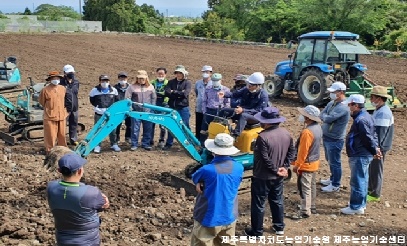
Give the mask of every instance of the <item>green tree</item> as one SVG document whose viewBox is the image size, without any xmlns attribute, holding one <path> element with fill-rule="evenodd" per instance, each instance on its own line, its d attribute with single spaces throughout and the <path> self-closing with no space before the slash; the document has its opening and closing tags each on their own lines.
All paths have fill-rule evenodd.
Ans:
<svg viewBox="0 0 407 246">
<path fill-rule="evenodd" d="M 31 10 L 27 7 L 26 7 L 23 13 L 23 15 L 31 15 L 32 14 Z"/>
<path fill-rule="evenodd" d="M 67 17 L 73 19 L 80 19 L 80 14 L 75 11 L 72 7 L 64 6 L 56 6 L 49 4 L 40 4 L 36 9 L 34 13 L 36 15 L 40 15 L 39 19 L 43 19 L 55 21 L 58 21 L 63 19 L 63 17 Z"/>
<path fill-rule="evenodd" d="M 84 11 L 84 20 L 97 21 L 102 21 L 102 26 L 103 30 L 134 32 L 147 32 L 145 31 L 153 32 L 161 29 L 164 23 L 163 16 L 156 11 L 153 6 L 143 5 L 141 7 L 135 4 L 135 1 L 131 0 L 85 0 L 83 9 Z"/>
</svg>

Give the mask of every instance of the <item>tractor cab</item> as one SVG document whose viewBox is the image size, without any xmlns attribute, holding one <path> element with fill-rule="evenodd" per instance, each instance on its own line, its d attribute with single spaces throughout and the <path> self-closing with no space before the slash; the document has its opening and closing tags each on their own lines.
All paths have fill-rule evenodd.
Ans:
<svg viewBox="0 0 407 246">
<path fill-rule="evenodd" d="M 370 54 L 370 52 L 361 44 L 357 41 L 359 35 L 343 32 L 332 32 L 328 34 L 328 32 L 315 32 L 306 34 L 299 37 L 300 41 L 292 63 L 293 78 L 298 78 L 308 67 L 315 67 L 332 71 L 335 81 L 342 81 L 349 86 L 349 81 L 363 74 L 366 69 L 366 66 L 359 63 L 359 54 Z"/>
<path fill-rule="evenodd" d="M 283 88 L 287 91 L 297 91 L 301 100 L 307 104 L 318 105 L 323 104 L 328 97 L 326 90 L 333 81 L 341 81 L 349 86 L 351 80 L 362 75 L 366 68 L 366 66 L 359 63 L 359 54 L 371 54 L 363 45 L 358 42 L 359 35 L 348 32 L 341 32 L 319 31 L 305 34 L 298 37 L 299 42 L 295 53 L 288 56 L 291 60 L 283 61 L 278 63 L 275 70 L 275 74 L 267 77 L 264 87 L 271 97 L 277 97 L 283 93 Z"/>
</svg>

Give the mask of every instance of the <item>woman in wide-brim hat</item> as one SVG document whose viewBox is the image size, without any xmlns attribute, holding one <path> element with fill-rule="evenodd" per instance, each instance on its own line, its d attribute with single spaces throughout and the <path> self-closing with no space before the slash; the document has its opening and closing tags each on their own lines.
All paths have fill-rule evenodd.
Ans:
<svg viewBox="0 0 407 246">
<path fill-rule="evenodd" d="M 50 71 L 47 76 L 46 81 L 51 81 L 53 77 L 54 78 L 55 77 L 60 79 L 64 77 L 65 76 L 61 75 L 58 71 Z"/>
</svg>

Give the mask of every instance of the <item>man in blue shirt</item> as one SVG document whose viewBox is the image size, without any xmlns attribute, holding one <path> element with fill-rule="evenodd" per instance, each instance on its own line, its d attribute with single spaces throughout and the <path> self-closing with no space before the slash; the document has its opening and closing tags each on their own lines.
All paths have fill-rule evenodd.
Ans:
<svg viewBox="0 0 407 246">
<path fill-rule="evenodd" d="M 54 217 L 57 245 L 60 246 L 95 246 L 100 245 L 100 238 L 99 233 L 100 219 L 97 213 L 109 207 L 109 202 L 106 196 L 96 187 L 84 184 L 79 182 L 83 174 L 83 166 L 88 162 L 74 152 L 67 152 L 58 162 L 58 170 L 62 175 L 62 180 L 57 180 L 49 182 L 47 189 L 48 202 L 52 213 Z"/>
<path fill-rule="evenodd" d="M 213 139 L 206 139 L 205 146 L 214 156 L 212 162 L 200 168 L 193 174 L 192 179 L 195 185 L 198 193 L 194 210 L 194 226 L 191 239 L 191 246 L 210 245 L 236 245 L 232 242 L 225 242 L 226 240 L 222 240 L 222 236 L 230 238 L 235 236 L 235 228 L 238 215 L 238 189 L 243 177 L 243 165 L 230 157 L 240 151 L 233 145 L 234 141 L 233 137 L 225 133 L 220 133 Z"/>
<path fill-rule="evenodd" d="M 240 100 L 240 104 L 235 108 L 228 108 L 222 109 L 220 115 L 230 117 L 234 120 L 237 120 L 237 125 L 232 134 L 232 135 L 237 136 L 241 134 L 245 127 L 247 123 L 252 124 L 258 123 L 258 120 L 253 116 L 257 113 L 261 111 L 268 106 L 269 100 L 268 94 L 265 90 L 260 87 L 264 84 L 265 78 L 263 74 L 259 72 L 255 72 L 248 77 L 246 81 L 248 86 L 232 93 L 225 93 L 225 98 L 232 98 L 232 100 Z"/>
<path fill-rule="evenodd" d="M 375 129 L 376 135 L 377 133 L 378 143 L 383 158 L 374 158 L 369 167 L 369 181 L 367 201 L 380 201 L 380 199 L 383 181 L 383 175 L 384 161 L 386 153 L 391 149 L 392 143 L 394 136 L 394 118 L 391 109 L 386 105 L 386 101 L 391 99 L 391 96 L 387 94 L 387 88 L 382 86 L 374 86 L 370 95 L 372 105 L 376 107 L 375 111 L 373 113 L 373 118 Z"/>
</svg>

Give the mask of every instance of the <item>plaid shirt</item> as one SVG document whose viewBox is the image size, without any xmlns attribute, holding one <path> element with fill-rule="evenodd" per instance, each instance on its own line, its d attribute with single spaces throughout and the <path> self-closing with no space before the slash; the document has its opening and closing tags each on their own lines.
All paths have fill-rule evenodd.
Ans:
<svg viewBox="0 0 407 246">
<path fill-rule="evenodd" d="M 208 86 L 206 87 L 204 95 L 202 105 L 202 109 L 203 113 L 205 113 L 207 108 L 215 109 L 222 108 L 230 108 L 230 98 L 225 98 L 224 96 L 221 100 L 218 95 L 219 92 L 223 92 L 225 94 L 230 93 L 230 89 L 229 88 L 225 86 L 221 86 L 221 90 L 216 90 L 211 87 L 213 86 Z"/>
</svg>

